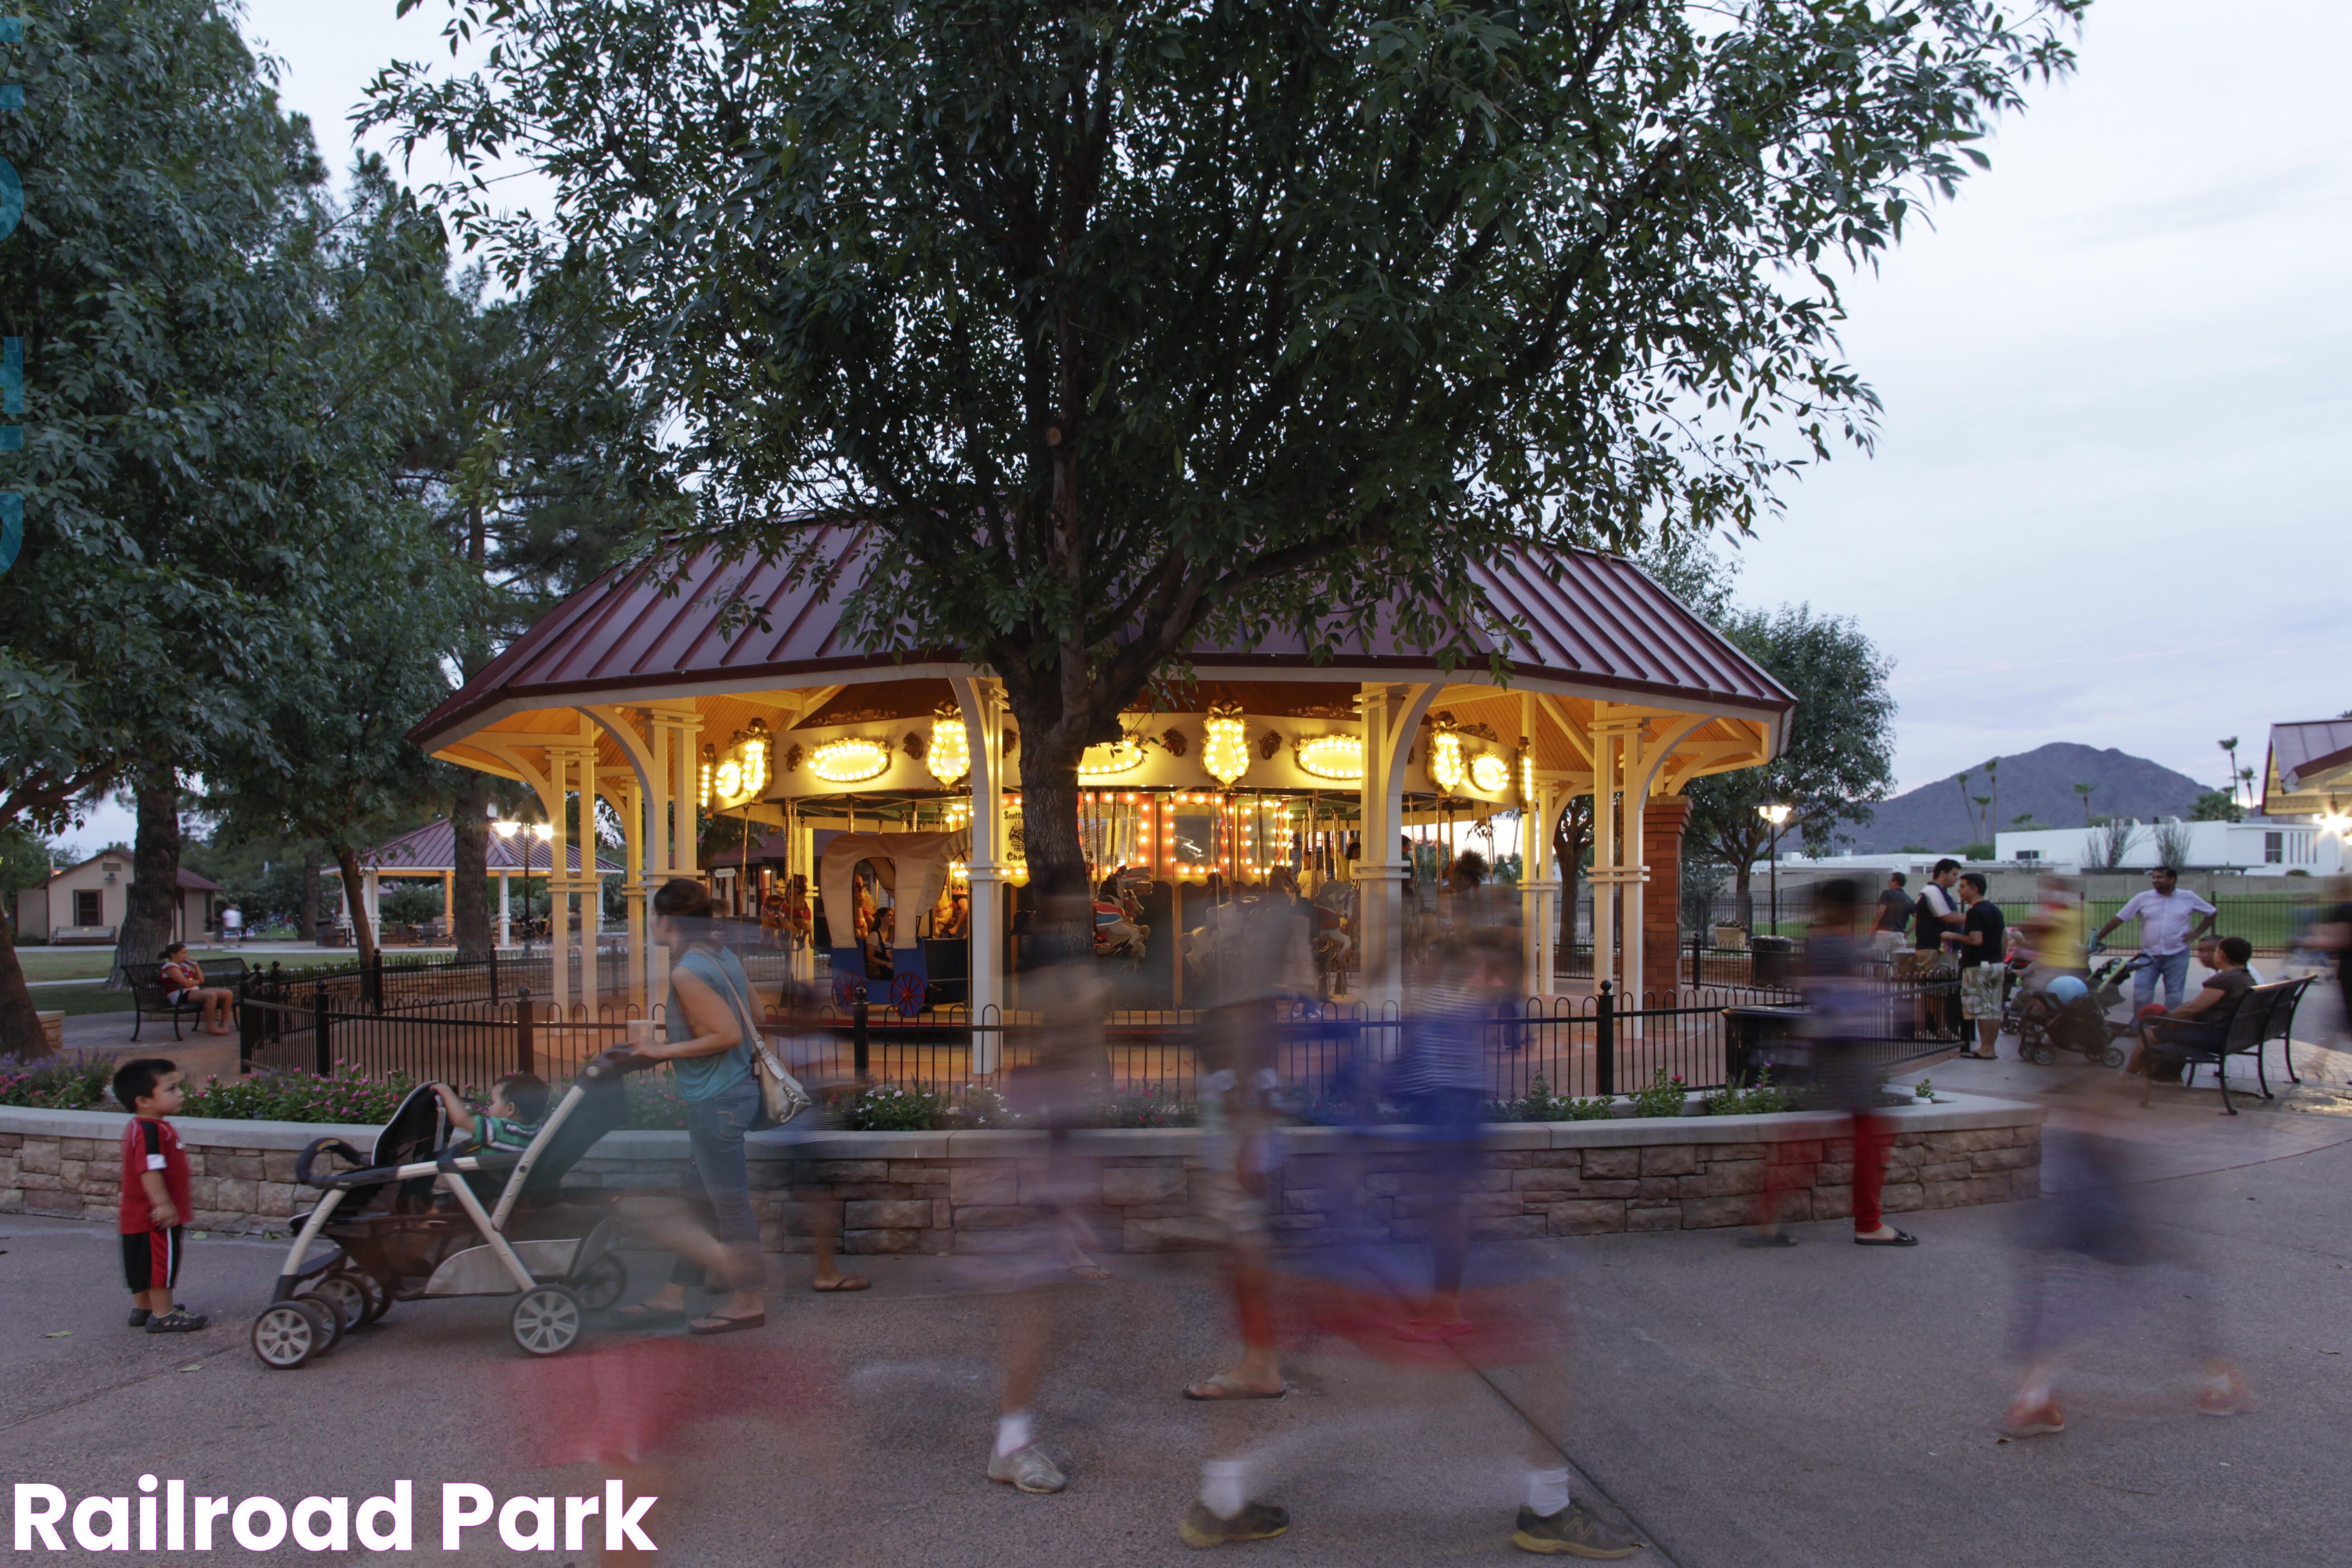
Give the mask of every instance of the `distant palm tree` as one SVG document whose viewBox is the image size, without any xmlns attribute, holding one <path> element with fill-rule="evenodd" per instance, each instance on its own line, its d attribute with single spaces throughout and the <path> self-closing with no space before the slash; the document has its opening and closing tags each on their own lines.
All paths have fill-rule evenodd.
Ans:
<svg viewBox="0 0 2352 1568">
<path fill-rule="evenodd" d="M 2092 825 L 2092 816 L 2090 803 L 2090 795 L 2100 786 L 2095 783 L 2078 783 L 2072 784 L 2073 789 L 2083 800 L 2085 816 L 2086 827 Z"/>
<path fill-rule="evenodd" d="M 2239 770 L 2238 779 L 2245 787 L 2246 805 L 2250 807 L 2258 803 L 2257 792 L 2252 788 L 2256 772 L 2250 766 Z"/>
<path fill-rule="evenodd" d="M 2239 743 L 2239 737 L 2231 737 L 2219 741 L 2218 745 L 2230 756 L 2232 802 L 2236 804 L 2238 784 L 2241 777 L 2235 752 Z"/>
</svg>

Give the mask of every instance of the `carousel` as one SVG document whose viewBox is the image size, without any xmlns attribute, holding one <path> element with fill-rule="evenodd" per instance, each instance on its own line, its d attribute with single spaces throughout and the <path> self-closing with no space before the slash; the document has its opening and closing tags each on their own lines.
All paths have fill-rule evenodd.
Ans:
<svg viewBox="0 0 2352 1568">
<path fill-rule="evenodd" d="M 1769 762 L 1781 747 L 1792 697 L 1632 562 L 1602 553 L 1507 554 L 1478 568 L 1478 590 L 1527 633 L 1499 648 L 1503 679 L 1378 641 L 1318 665 L 1294 638 L 1195 654 L 1190 686 L 1125 715 L 1118 741 L 1089 749 L 1080 765 L 1080 831 L 1097 892 L 1097 949 L 1134 1005 L 1182 1009 L 1198 975 L 1199 933 L 1223 902 L 1281 879 L 1321 910 L 1317 963 L 1325 994 L 1378 1008 L 1396 1005 L 1431 863 L 1490 841 L 1498 818 L 1527 824 L 1516 884 L 1528 994 L 1553 995 L 1561 910 L 1548 826 L 1573 796 L 1593 795 L 1594 976 L 1630 994 L 1674 984 L 1682 792 L 1693 779 Z M 950 1006 L 976 1020 L 1017 1011 L 1029 917 L 1017 728 L 996 682 L 953 658 L 860 651 L 844 638 L 838 605 L 772 571 L 703 557 L 668 595 L 646 570 L 608 575 L 548 615 L 413 731 L 431 755 L 529 785 L 561 832 L 570 801 L 604 801 L 623 824 L 633 1002 L 656 994 L 667 958 L 646 946 L 646 900 L 667 879 L 700 878 L 747 923 L 786 931 L 794 977 L 918 1014 Z M 556 977 L 558 1005 L 598 1001 L 584 935 Z M 761 610 L 761 623 L 728 637 L 716 599 L 724 583 Z M 703 865 L 698 848 L 713 819 L 732 819 L 728 849 Z M 593 879 L 558 876 L 557 902 L 593 897 Z"/>
</svg>

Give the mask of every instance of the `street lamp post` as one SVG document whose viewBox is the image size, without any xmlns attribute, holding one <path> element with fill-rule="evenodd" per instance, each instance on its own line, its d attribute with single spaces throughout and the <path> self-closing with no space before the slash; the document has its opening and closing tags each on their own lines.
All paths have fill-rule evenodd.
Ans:
<svg viewBox="0 0 2352 1568">
<path fill-rule="evenodd" d="M 501 818 L 494 826 L 500 837 L 511 839 L 519 833 L 523 837 L 523 871 L 525 885 L 525 903 L 524 919 L 528 921 L 528 879 L 533 868 L 531 865 L 531 849 L 534 841 L 551 842 L 553 829 L 551 823 L 528 824 L 513 818 Z M 552 860 L 551 848 L 551 916 L 552 911 Z"/>
<path fill-rule="evenodd" d="M 1759 815 L 1770 825 L 1769 905 L 1771 932 L 1778 937 L 1778 889 L 1777 885 L 1778 834 L 1791 814 L 1791 808 L 1784 803 L 1774 802 L 1758 807 Z"/>
</svg>

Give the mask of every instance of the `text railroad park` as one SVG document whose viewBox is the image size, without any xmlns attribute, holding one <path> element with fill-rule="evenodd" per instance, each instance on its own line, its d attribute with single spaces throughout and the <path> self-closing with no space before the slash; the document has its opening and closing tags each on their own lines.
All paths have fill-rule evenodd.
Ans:
<svg viewBox="0 0 2352 1568">
<path fill-rule="evenodd" d="M 89 1495 L 75 1502 L 56 1484 L 18 1482 L 14 1486 L 13 1545 L 16 1551 L 66 1551 L 68 1535 L 81 1551 L 203 1552 L 236 1547 L 254 1552 L 271 1551 L 288 1541 L 305 1551 L 398 1552 L 416 1552 L 412 1481 L 395 1481 L 391 1495 L 364 1498 L 355 1507 L 348 1497 L 307 1496 L 289 1505 L 275 1498 L 191 1496 L 181 1479 L 161 1482 L 152 1474 L 138 1478 L 138 1495 Z M 439 1550 L 458 1551 L 467 1545 L 467 1531 L 492 1529 L 508 1551 L 587 1552 L 591 1531 L 601 1530 L 604 1551 L 657 1551 L 644 1520 L 657 1496 L 626 1497 L 622 1480 L 613 1479 L 598 1496 L 510 1496 L 501 1504 L 488 1487 L 467 1481 L 440 1487 Z"/>
</svg>

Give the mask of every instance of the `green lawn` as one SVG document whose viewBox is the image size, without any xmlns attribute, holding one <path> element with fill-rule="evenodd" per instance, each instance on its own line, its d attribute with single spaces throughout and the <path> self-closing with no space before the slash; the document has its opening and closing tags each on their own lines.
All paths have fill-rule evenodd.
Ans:
<svg viewBox="0 0 2352 1568">
<path fill-rule="evenodd" d="M 103 979 L 111 970 L 114 950 L 104 947 L 19 947 L 16 952 L 27 981 Z M 316 953 L 273 953 L 205 947 L 189 950 L 200 965 L 226 957 L 244 957 L 250 967 L 264 968 L 281 963 L 289 971 L 324 967 L 349 967 L 355 956 L 349 951 L 320 951 Z"/>
</svg>

